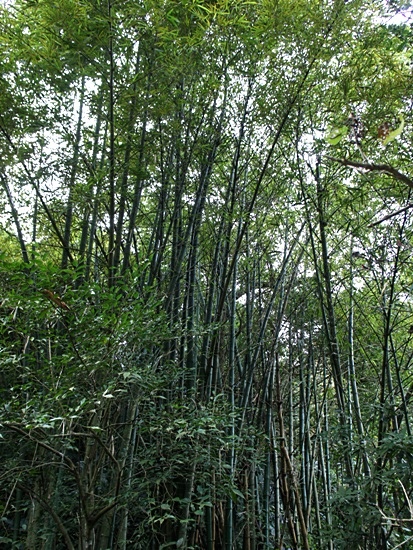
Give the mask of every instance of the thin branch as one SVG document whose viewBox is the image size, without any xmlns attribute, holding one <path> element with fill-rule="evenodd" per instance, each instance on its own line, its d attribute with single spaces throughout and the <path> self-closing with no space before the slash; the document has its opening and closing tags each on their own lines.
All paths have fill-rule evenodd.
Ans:
<svg viewBox="0 0 413 550">
<path fill-rule="evenodd" d="M 40 191 L 39 183 L 35 179 L 26 163 L 22 160 L 19 161 L 31 184 L 35 191 L 36 195 L 39 200 L 46 215 L 49 220 L 56 235 L 63 248 L 66 248 L 66 244 L 63 236 L 58 226 L 57 221 L 54 217 L 45 200 Z M 18 158 L 18 147 L 14 143 L 9 133 L 3 123 L 2 118 L 0 114 L 0 131 L 3 135 L 13 151 Z M 68 259 L 73 263 L 74 259 L 69 249 L 67 251 Z"/>
<path fill-rule="evenodd" d="M 75 550 L 75 546 L 73 544 L 69 534 L 67 530 L 59 516 L 50 504 L 32 489 L 28 487 L 21 483 L 17 483 L 17 487 L 24 491 L 31 497 L 38 501 L 41 506 L 49 513 L 55 522 L 65 541 L 68 550 Z"/>
<path fill-rule="evenodd" d="M 354 168 L 359 168 L 364 170 L 371 171 L 381 172 L 391 176 L 398 180 L 399 180 L 406 184 L 413 189 L 413 179 L 404 174 L 400 172 L 395 168 L 389 165 L 383 164 L 379 164 L 365 163 L 351 160 L 347 159 L 339 159 L 330 156 L 326 156 L 326 158 L 334 162 L 339 163 L 344 166 L 348 166 Z"/>
<path fill-rule="evenodd" d="M 411 208 L 413 208 L 413 203 L 409 203 L 408 205 L 401 209 L 395 212 L 389 214 L 377 221 L 368 225 L 370 228 L 380 224 L 385 221 L 401 213 L 402 213 Z"/>
<path fill-rule="evenodd" d="M 64 453 L 59 451 L 45 442 L 38 438 L 33 436 L 31 432 L 28 432 L 15 423 L 9 422 L 4 422 L 2 425 L 30 440 L 34 442 L 41 447 L 48 451 L 57 456 L 66 464 L 68 468 L 74 476 L 79 487 L 79 491 L 81 491 L 81 485 L 79 475 L 76 467 L 72 460 Z"/>
</svg>

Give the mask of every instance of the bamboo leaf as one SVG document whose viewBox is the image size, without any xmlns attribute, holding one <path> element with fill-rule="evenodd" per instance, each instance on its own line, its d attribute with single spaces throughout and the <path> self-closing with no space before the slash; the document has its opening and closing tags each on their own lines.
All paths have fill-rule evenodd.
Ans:
<svg viewBox="0 0 413 550">
<path fill-rule="evenodd" d="M 388 143 L 392 141 L 403 132 L 404 128 L 405 121 L 403 116 L 401 116 L 400 119 L 400 125 L 394 130 L 390 132 L 389 133 L 383 142 L 383 145 L 387 145 Z"/>
<path fill-rule="evenodd" d="M 330 129 L 325 139 L 331 145 L 337 145 L 348 132 L 348 128 L 345 124 L 343 126 Z"/>
</svg>

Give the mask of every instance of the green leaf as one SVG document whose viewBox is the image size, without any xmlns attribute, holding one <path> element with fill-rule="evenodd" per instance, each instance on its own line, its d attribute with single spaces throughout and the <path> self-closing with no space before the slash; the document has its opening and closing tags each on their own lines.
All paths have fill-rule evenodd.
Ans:
<svg viewBox="0 0 413 550">
<path fill-rule="evenodd" d="M 237 503 L 239 498 L 244 499 L 244 495 L 243 494 L 240 490 L 235 487 L 230 487 L 229 490 L 229 494 L 231 499 L 236 503 Z"/>
<path fill-rule="evenodd" d="M 337 145 L 348 132 L 348 128 L 345 124 L 343 126 L 330 129 L 325 139 L 331 145 Z"/>
<path fill-rule="evenodd" d="M 404 126 L 405 121 L 403 116 L 400 116 L 400 124 L 395 130 L 391 131 L 383 142 L 383 145 L 387 145 L 388 143 L 392 141 L 403 132 Z"/>
</svg>

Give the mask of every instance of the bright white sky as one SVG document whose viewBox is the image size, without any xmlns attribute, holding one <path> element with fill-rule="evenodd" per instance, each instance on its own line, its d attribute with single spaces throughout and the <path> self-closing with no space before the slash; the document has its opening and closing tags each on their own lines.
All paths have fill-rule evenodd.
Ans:
<svg viewBox="0 0 413 550">
<path fill-rule="evenodd" d="M 400 12 L 394 15 L 388 16 L 383 18 L 383 22 L 387 24 L 400 24 L 400 25 L 409 23 L 413 24 L 413 6 L 412 6 L 407 9 Z"/>
</svg>

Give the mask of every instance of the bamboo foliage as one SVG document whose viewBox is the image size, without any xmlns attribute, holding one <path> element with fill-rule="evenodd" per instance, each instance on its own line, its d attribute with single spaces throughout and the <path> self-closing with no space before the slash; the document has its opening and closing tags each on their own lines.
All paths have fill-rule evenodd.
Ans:
<svg viewBox="0 0 413 550">
<path fill-rule="evenodd" d="M 3 69 L 0 125 L 2 218 L 0 240 L 2 296 L 0 304 L 1 396 L 0 541 L 8 547 L 105 549 L 173 548 L 217 550 L 274 548 L 389 549 L 410 540 L 411 418 L 411 210 L 405 134 L 410 114 L 397 127 L 397 140 L 380 145 L 372 132 L 383 111 L 377 105 L 387 93 L 389 114 L 409 104 L 407 25 L 393 31 L 368 15 L 365 2 L 300 3 L 202 2 L 61 2 L 44 2 L 19 1 L 1 10 Z M 356 95 L 373 72 L 355 61 L 374 56 L 382 69 L 363 101 Z M 319 136 L 333 126 L 334 143 Z M 397 87 L 385 78 L 397 73 Z M 393 518 L 388 528 L 382 518 Z"/>
</svg>

